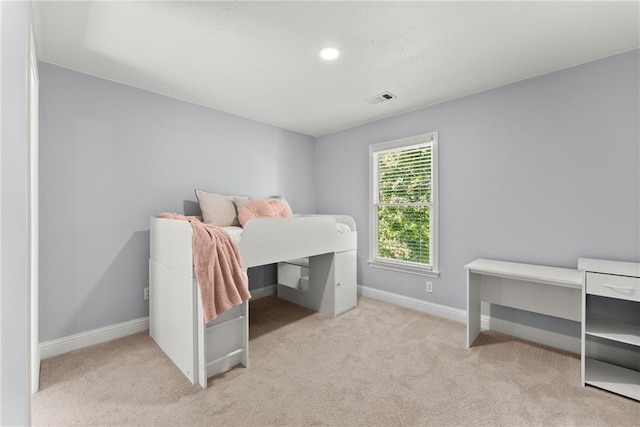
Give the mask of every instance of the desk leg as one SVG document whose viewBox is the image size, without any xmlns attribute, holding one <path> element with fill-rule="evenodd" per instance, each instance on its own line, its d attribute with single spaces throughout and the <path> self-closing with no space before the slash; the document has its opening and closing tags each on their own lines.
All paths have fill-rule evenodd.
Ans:
<svg viewBox="0 0 640 427">
<path fill-rule="evenodd" d="M 481 288 L 480 275 L 474 273 L 468 270 L 467 275 L 467 348 L 469 348 L 477 338 L 480 333 L 481 327 Z"/>
</svg>

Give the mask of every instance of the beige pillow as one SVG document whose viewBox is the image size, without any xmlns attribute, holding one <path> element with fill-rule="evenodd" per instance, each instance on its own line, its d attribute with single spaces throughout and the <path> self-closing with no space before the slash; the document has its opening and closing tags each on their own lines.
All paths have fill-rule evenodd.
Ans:
<svg viewBox="0 0 640 427">
<path fill-rule="evenodd" d="M 234 201 L 245 200 L 249 198 L 245 196 L 231 196 L 208 192 L 196 189 L 195 192 L 202 214 L 204 222 L 212 225 L 221 227 L 232 226 L 239 226 L 236 207 Z"/>
</svg>

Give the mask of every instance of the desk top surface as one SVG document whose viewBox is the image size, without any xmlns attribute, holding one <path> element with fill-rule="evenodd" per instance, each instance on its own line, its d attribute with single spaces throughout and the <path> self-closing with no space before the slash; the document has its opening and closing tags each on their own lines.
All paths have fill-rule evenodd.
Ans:
<svg viewBox="0 0 640 427">
<path fill-rule="evenodd" d="M 518 263 L 486 259 L 477 259 L 464 267 L 471 272 L 484 274 L 493 276 L 517 279 L 544 283 L 567 287 L 582 288 L 583 284 L 583 273 L 576 269 L 571 269 Z"/>
</svg>

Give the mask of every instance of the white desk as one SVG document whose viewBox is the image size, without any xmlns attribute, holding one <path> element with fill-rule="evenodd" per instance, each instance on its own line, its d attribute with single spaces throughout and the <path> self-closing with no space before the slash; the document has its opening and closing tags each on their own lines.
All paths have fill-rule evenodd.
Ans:
<svg viewBox="0 0 640 427">
<path fill-rule="evenodd" d="M 582 314 L 582 291 L 584 279 L 584 273 L 578 270 L 483 259 L 478 259 L 464 266 L 467 270 L 467 347 L 471 346 L 481 332 L 481 300 L 501 305 L 581 322 Z"/>
</svg>

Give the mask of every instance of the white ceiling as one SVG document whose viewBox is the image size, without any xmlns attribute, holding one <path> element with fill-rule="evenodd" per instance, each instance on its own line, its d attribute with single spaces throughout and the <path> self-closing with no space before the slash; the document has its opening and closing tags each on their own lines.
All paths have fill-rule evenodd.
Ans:
<svg viewBox="0 0 640 427">
<path fill-rule="evenodd" d="M 360 124 L 445 101 L 640 47 L 640 4 L 636 2 L 479 2 L 302 2 L 188 1 L 122 2 L 90 1 L 58 2 L 36 2 L 36 27 L 39 38 L 39 59 L 54 64 L 306 134 L 320 136 Z M 328 45 L 340 48 L 339 60 L 329 63 L 319 59 L 319 49 Z M 372 106 L 363 100 L 388 90 L 399 98 Z"/>
</svg>

